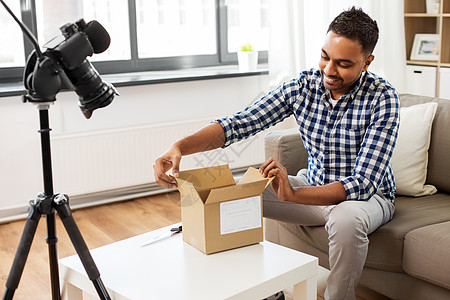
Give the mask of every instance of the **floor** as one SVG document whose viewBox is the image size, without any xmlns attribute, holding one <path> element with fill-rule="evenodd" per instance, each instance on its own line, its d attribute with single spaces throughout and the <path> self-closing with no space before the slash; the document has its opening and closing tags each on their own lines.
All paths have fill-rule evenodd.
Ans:
<svg viewBox="0 0 450 300">
<path fill-rule="evenodd" d="M 90 249 L 96 248 L 113 242 L 121 240 L 182 221 L 181 216 L 178 192 L 147 197 L 134 200 L 81 209 L 73 211 L 73 216 L 86 243 Z M 48 253 L 46 241 L 46 221 L 44 215 L 39 223 L 29 255 L 18 287 L 14 296 L 15 300 L 32 300 L 51 299 L 49 272 Z M 6 282 L 19 241 L 26 221 L 17 221 L 0 225 L 0 292 L 3 296 Z M 58 238 L 58 257 L 63 258 L 76 253 L 59 217 L 56 217 L 56 227 Z"/>
</svg>

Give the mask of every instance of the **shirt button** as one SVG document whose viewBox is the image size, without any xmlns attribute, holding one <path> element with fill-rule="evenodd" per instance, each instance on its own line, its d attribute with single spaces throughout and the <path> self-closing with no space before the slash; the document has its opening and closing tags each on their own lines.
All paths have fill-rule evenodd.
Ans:
<svg viewBox="0 0 450 300">
<path fill-rule="evenodd" d="M 327 151 L 324 152 L 325 155 L 329 155 L 329 152 Z"/>
</svg>

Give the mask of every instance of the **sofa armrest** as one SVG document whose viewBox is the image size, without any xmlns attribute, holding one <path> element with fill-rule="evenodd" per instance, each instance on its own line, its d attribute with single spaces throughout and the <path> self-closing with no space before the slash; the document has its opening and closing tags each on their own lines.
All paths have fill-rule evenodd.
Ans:
<svg viewBox="0 0 450 300">
<path fill-rule="evenodd" d="M 265 137 L 264 143 L 265 147 L 265 155 L 266 159 L 273 158 L 278 161 L 284 166 L 285 166 L 289 175 L 296 175 L 299 170 L 307 167 L 308 155 L 301 140 L 298 129 L 293 128 L 291 129 L 278 130 L 268 133 Z"/>
</svg>

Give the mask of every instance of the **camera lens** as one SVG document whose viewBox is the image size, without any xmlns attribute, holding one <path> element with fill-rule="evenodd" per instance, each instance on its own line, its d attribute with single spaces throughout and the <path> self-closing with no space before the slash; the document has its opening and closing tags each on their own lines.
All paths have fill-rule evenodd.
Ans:
<svg viewBox="0 0 450 300">
<path fill-rule="evenodd" d="M 79 67 L 69 70 L 65 70 L 66 75 L 70 80 L 74 87 L 75 92 L 79 95 L 79 106 L 84 116 L 88 119 L 90 118 L 94 110 L 109 105 L 113 100 L 114 96 L 118 94 L 115 88 L 110 84 L 103 81 L 96 70 L 88 60 L 84 60 Z"/>
</svg>

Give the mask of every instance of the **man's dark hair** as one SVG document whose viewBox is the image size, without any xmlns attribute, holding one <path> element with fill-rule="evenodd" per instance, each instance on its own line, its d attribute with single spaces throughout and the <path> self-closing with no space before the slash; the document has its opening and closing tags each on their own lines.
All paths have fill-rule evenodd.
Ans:
<svg viewBox="0 0 450 300">
<path fill-rule="evenodd" d="M 379 32 L 376 21 L 371 18 L 360 8 L 357 8 L 353 7 L 337 16 L 329 25 L 327 32 L 332 31 L 338 35 L 359 42 L 362 47 L 362 51 L 368 55 L 371 54 L 378 40 Z"/>
</svg>

